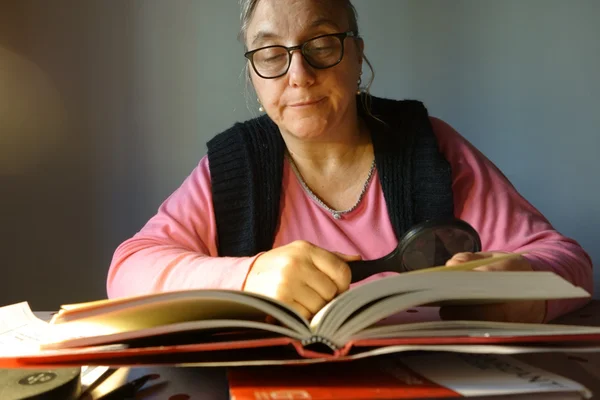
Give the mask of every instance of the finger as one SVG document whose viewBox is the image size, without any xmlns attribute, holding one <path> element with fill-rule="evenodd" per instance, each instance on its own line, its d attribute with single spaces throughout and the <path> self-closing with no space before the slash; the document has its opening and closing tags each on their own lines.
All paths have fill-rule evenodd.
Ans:
<svg viewBox="0 0 600 400">
<path fill-rule="evenodd" d="M 338 289 L 337 293 L 342 293 L 348 289 L 351 281 L 351 274 L 350 269 L 347 263 L 335 254 L 318 247 L 311 247 L 310 256 L 313 262 L 314 266 L 325 274 L 334 282 Z"/>
<path fill-rule="evenodd" d="M 338 252 L 333 252 L 333 253 L 345 262 L 358 261 L 362 260 L 362 257 L 359 255 L 350 255 Z"/>
<path fill-rule="evenodd" d="M 302 278 L 305 284 L 313 290 L 327 302 L 333 299 L 338 294 L 338 287 L 330 277 L 313 265 L 310 265 L 310 267 L 303 269 Z"/>
<path fill-rule="evenodd" d="M 441 320 L 468 320 L 491 321 L 508 322 L 508 318 L 505 311 L 506 311 L 505 307 L 501 304 L 491 304 L 487 305 L 475 305 L 469 306 L 465 305 L 455 306 L 444 306 L 440 308 L 439 313 Z"/>
<path fill-rule="evenodd" d="M 511 267 L 512 261 L 512 260 L 508 260 L 506 261 L 502 261 L 496 262 L 490 265 L 485 265 L 478 267 L 474 268 L 474 271 L 491 272 L 496 271 L 500 271 L 515 270 L 513 269 L 515 268 Z"/>
<path fill-rule="evenodd" d="M 305 307 L 301 304 L 295 301 L 290 302 L 290 306 L 298 312 L 301 316 L 310 321 L 310 320 L 314 314 L 313 314 Z"/>
<path fill-rule="evenodd" d="M 446 266 L 450 266 L 462 264 L 471 261 L 479 260 L 487 258 L 495 258 L 505 256 L 511 253 L 501 252 L 479 252 L 475 253 L 469 252 L 462 252 L 454 255 L 446 264 Z M 483 266 L 473 269 L 479 271 L 494 270 L 504 270 L 504 268 L 495 268 L 496 265 L 501 265 L 507 261 L 500 261 L 494 263 L 493 269 L 488 269 L 487 270 L 488 266 Z"/>
<path fill-rule="evenodd" d="M 480 253 L 464 252 L 460 252 L 462 253 L 457 253 L 452 256 L 446 263 L 445 265 L 447 266 L 451 266 L 461 264 L 466 262 L 475 260 L 483 258 Z"/>
<path fill-rule="evenodd" d="M 533 270 L 528 260 L 521 256 L 515 254 L 515 257 L 509 259 L 497 261 L 492 264 L 479 267 L 475 268 L 475 270 L 480 271 L 485 271 L 489 272 L 498 271 L 531 271 Z"/>
<path fill-rule="evenodd" d="M 317 292 L 307 285 L 301 282 L 299 282 L 292 290 L 292 296 L 293 300 L 301 305 L 314 315 L 328 302 L 320 296 Z"/>
</svg>

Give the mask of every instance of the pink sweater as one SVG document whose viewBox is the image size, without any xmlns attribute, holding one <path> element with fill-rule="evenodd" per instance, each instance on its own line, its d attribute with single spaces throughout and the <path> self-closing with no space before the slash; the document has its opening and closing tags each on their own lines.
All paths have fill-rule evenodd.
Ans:
<svg viewBox="0 0 600 400">
<path fill-rule="evenodd" d="M 110 298 L 182 289 L 207 288 L 241 289 L 255 257 L 230 258 L 217 256 L 216 229 L 211 196 L 211 185 L 208 161 L 206 155 L 183 183 L 160 207 L 158 211 L 136 235 L 123 243 L 116 249 L 109 271 L 107 284 L 108 294 Z M 592 260 L 575 241 L 562 235 L 554 229 L 544 216 L 522 197 L 500 171 L 481 153 L 450 126 L 439 119 L 431 118 L 440 149 L 452 166 L 455 215 L 471 224 L 480 233 L 483 251 L 529 251 L 527 257 L 535 269 L 553 271 L 592 294 Z M 333 219 L 331 215 L 308 197 L 287 162 L 284 162 L 280 225 L 275 237 L 274 248 L 302 238 L 327 250 L 360 255 L 364 259 L 374 259 L 387 254 L 398 245 L 388 215 L 380 183 L 376 172 L 359 207 L 339 220 Z M 546 321 L 582 306 L 587 300 L 549 301 Z M 354 285 L 387 275 L 380 273 Z"/>
</svg>

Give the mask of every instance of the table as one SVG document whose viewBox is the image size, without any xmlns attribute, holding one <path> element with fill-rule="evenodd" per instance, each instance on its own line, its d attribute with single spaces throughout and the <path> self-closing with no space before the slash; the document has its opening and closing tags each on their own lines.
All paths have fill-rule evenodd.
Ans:
<svg viewBox="0 0 600 400">
<path fill-rule="evenodd" d="M 145 389 L 140 392 L 136 399 L 149 400 L 192 400 L 196 399 L 211 400 L 219 400 L 228 399 L 228 387 L 224 368 L 182 368 L 153 366 L 149 367 L 121 368 L 91 392 L 91 396 L 84 400 L 95 399 L 121 384 L 147 374 L 157 374 L 161 376 Z M 593 354 L 521 354 L 514 357 L 530 364 L 574 380 L 585 386 L 595 394 L 594 399 L 600 399 L 600 353 Z M 555 321 L 557 323 L 600 326 L 600 300 L 594 300 L 584 307 Z"/>
</svg>

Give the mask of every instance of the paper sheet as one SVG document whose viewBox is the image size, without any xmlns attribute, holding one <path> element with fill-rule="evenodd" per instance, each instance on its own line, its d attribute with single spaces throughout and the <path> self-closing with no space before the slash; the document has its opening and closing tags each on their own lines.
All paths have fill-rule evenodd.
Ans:
<svg viewBox="0 0 600 400">
<path fill-rule="evenodd" d="M 39 348 L 39 344 L 44 341 L 53 336 L 52 327 L 47 323 L 36 317 L 31 310 L 27 302 L 22 302 L 0 308 L 0 354 L 6 355 L 16 353 L 21 353 L 25 350 L 35 350 Z"/>
<path fill-rule="evenodd" d="M 0 354 L 4 356 L 17 353 L 18 354 L 33 352 L 39 352 L 39 344 L 58 334 L 53 330 L 53 326 L 35 316 L 31 310 L 27 302 L 22 302 L 6 306 L 0 308 Z M 110 368 L 106 366 L 82 366 L 81 379 L 82 391 L 86 390 L 95 382 Z"/>
<path fill-rule="evenodd" d="M 525 363 L 506 355 L 481 354 L 441 353 L 439 354 L 422 354 L 397 358 L 400 362 L 419 374 L 466 397 L 506 394 L 506 395 L 545 392 L 561 392 L 565 393 L 578 392 L 587 399 L 592 397 L 592 393 L 582 385 L 572 380 L 541 369 Z"/>
</svg>

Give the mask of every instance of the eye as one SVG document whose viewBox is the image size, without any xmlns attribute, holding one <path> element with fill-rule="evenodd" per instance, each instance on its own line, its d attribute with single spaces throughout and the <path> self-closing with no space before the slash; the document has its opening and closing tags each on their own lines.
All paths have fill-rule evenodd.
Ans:
<svg viewBox="0 0 600 400">
<path fill-rule="evenodd" d="M 310 54 L 317 57 L 327 56 L 337 52 L 340 47 L 340 44 L 338 39 L 334 37 L 323 37 L 315 39 L 307 44 L 305 51 Z"/>
<path fill-rule="evenodd" d="M 334 50 L 334 48 L 330 46 L 320 46 L 322 47 L 317 47 L 310 50 L 311 52 L 315 53 L 325 53 L 330 52 Z"/>
<path fill-rule="evenodd" d="M 276 47 L 268 48 L 257 51 L 254 55 L 255 62 L 262 63 L 276 63 L 287 60 L 287 53 L 285 49 Z"/>
</svg>

